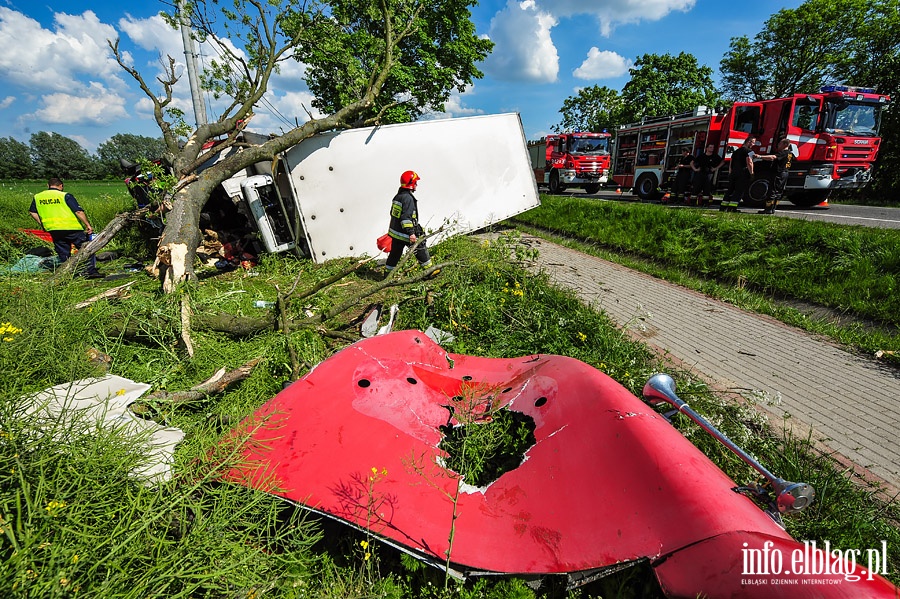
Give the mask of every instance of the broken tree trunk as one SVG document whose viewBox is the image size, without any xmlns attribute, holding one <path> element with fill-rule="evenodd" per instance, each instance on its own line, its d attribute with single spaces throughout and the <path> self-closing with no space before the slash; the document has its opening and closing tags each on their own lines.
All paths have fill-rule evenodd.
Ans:
<svg viewBox="0 0 900 599">
<path fill-rule="evenodd" d="M 196 279 L 193 265 L 197 248 L 200 242 L 200 231 L 199 226 L 201 210 L 208 198 L 212 188 L 200 180 L 190 183 L 175 194 L 172 209 L 167 215 L 165 227 L 161 236 L 153 269 L 158 271 L 164 293 L 172 293 L 180 282 Z"/>
<path fill-rule="evenodd" d="M 96 234 L 93 240 L 82 246 L 78 253 L 69 258 L 56 272 L 53 278 L 57 279 L 63 276 L 71 276 L 79 265 L 83 263 L 105 246 L 127 223 L 141 220 L 148 211 L 150 207 L 145 207 L 116 215 L 100 233 Z"/>
</svg>

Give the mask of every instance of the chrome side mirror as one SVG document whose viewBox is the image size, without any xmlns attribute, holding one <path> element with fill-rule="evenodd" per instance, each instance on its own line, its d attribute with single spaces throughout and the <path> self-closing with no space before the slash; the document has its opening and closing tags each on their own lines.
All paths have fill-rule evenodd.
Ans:
<svg viewBox="0 0 900 599">
<path fill-rule="evenodd" d="M 646 401 L 655 407 L 665 402 L 674 407 L 676 411 L 684 414 L 700 426 L 768 480 L 776 496 L 775 505 L 779 513 L 796 513 L 807 507 L 814 501 L 815 489 L 807 483 L 798 483 L 787 481 L 776 476 L 764 467 L 754 458 L 737 445 L 677 396 L 675 381 L 669 374 L 660 373 L 652 376 L 644 386 L 642 393 Z"/>
</svg>

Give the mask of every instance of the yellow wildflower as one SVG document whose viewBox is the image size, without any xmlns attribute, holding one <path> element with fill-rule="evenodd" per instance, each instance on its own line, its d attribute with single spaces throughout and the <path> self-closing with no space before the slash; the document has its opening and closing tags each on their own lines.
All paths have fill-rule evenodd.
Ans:
<svg viewBox="0 0 900 599">
<path fill-rule="evenodd" d="M 52 516 L 55 516 L 59 511 L 67 506 L 66 501 L 61 501 L 51 500 L 44 509 Z"/>
</svg>

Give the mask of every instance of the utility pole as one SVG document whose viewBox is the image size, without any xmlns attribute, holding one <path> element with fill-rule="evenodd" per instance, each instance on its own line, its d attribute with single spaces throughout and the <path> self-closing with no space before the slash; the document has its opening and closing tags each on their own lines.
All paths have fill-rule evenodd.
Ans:
<svg viewBox="0 0 900 599">
<path fill-rule="evenodd" d="M 187 69 L 196 125 L 198 128 L 208 122 L 199 81 L 197 61 L 197 55 L 194 40 L 191 34 L 190 21 L 188 16 L 185 12 L 185 0 L 178 0 L 177 3 L 180 16 L 180 26 L 183 43 Z"/>
</svg>

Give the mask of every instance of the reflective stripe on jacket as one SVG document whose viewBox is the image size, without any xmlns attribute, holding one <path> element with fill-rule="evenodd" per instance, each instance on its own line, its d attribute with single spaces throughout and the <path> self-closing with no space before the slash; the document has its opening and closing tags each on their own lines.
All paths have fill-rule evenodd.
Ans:
<svg viewBox="0 0 900 599">
<path fill-rule="evenodd" d="M 61 190 L 49 189 L 34 195 L 35 206 L 45 231 L 62 230 L 83 230 L 82 224 L 72 210 L 67 204 L 65 200 L 67 194 Z"/>
</svg>

